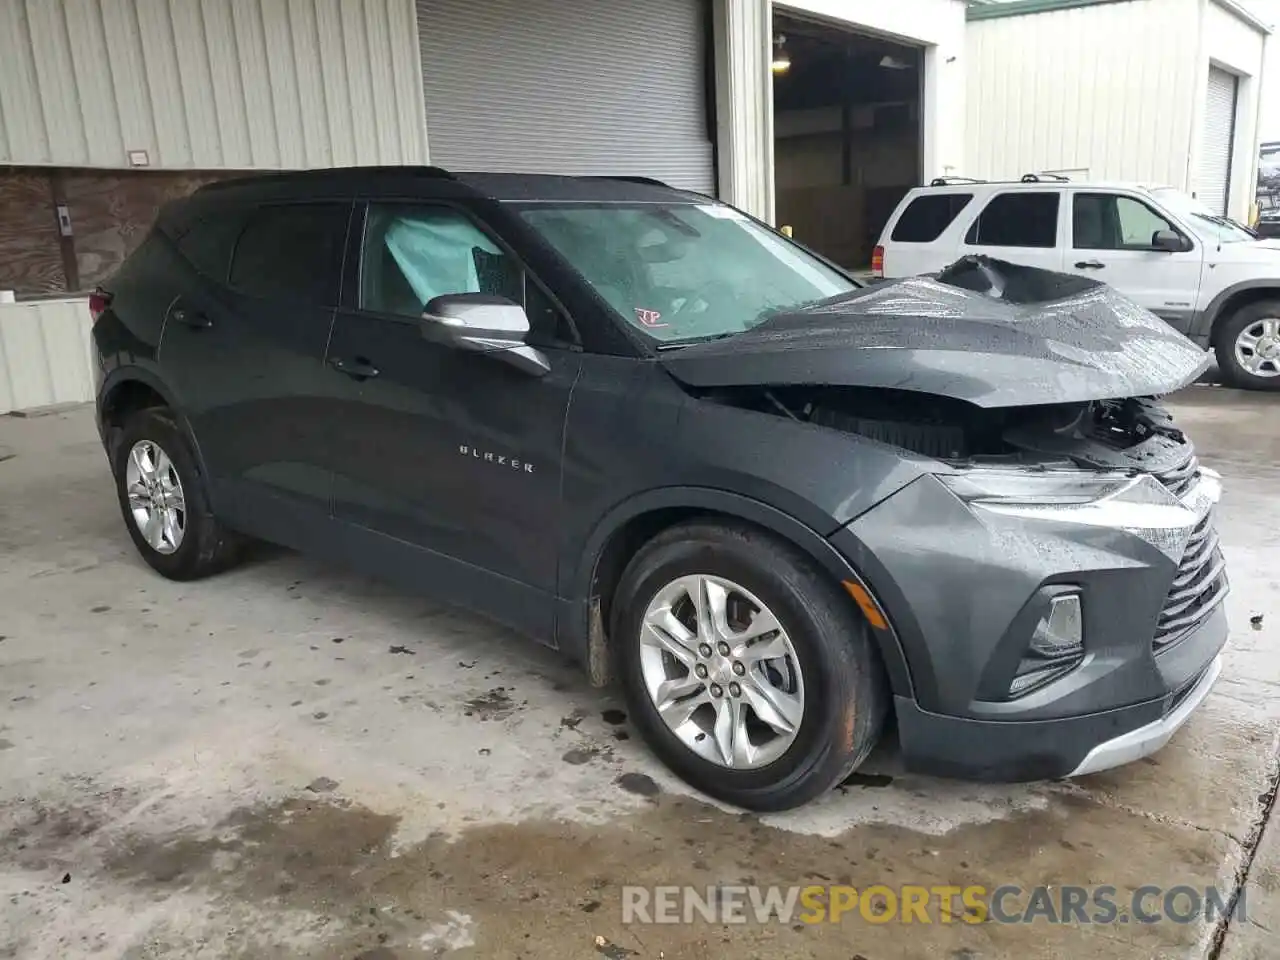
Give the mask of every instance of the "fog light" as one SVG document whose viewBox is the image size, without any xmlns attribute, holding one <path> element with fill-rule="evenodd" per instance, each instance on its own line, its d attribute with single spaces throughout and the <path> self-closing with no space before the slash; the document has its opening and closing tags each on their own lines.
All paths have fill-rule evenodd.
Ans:
<svg viewBox="0 0 1280 960">
<path fill-rule="evenodd" d="M 1080 662 L 1084 655 L 1082 609 L 1079 594 L 1060 594 L 1051 599 L 1049 611 L 1040 619 L 1034 631 L 1028 648 L 1009 687 L 1009 697 L 1016 697 L 1066 674 Z"/>
</svg>

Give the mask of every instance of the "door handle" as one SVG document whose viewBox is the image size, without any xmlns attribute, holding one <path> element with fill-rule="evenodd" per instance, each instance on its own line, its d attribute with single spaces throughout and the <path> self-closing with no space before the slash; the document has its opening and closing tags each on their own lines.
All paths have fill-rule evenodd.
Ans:
<svg viewBox="0 0 1280 960">
<path fill-rule="evenodd" d="M 183 307 L 179 307 L 173 310 L 171 316 L 174 321 L 195 329 L 206 329 L 212 327 L 212 321 L 202 312 Z"/>
<path fill-rule="evenodd" d="M 355 380 L 360 381 L 376 377 L 381 372 L 364 358 L 358 357 L 350 361 L 339 357 L 330 358 L 329 363 L 335 370 L 348 376 Z"/>
<path fill-rule="evenodd" d="M 1103 269 L 1105 264 L 1097 260 L 1088 260 L 1086 261 L 1079 261 L 1074 264 L 1076 269 Z"/>
</svg>

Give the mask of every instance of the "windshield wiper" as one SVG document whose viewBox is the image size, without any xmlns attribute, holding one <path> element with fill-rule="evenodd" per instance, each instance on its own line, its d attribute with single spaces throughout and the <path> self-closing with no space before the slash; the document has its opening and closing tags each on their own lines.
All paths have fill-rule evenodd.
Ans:
<svg viewBox="0 0 1280 960">
<path fill-rule="evenodd" d="M 1217 215 L 1201 213 L 1196 213 L 1196 216 L 1208 221 L 1219 225 L 1238 229 L 1247 233 L 1253 233 L 1247 227 L 1229 218 Z"/>
<path fill-rule="evenodd" d="M 667 341 L 659 343 L 655 348 L 659 351 L 681 348 L 693 344 L 723 339 L 734 336 L 744 331 L 729 331 L 697 337 L 693 337 Z"/>
</svg>

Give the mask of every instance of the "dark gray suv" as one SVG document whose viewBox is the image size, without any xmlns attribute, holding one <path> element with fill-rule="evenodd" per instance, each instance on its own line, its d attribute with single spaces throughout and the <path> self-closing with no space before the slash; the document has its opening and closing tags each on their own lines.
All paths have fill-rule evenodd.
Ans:
<svg viewBox="0 0 1280 960">
<path fill-rule="evenodd" d="M 1157 750 L 1205 696 L 1218 674 L 1227 584 L 1212 518 L 1221 487 L 1155 398 L 1192 381 L 1206 363 L 1202 352 L 1149 313 L 1093 281 L 981 259 L 964 259 L 937 276 L 861 288 L 842 271 L 729 206 L 647 180 L 472 174 L 403 168 L 290 174 L 217 184 L 165 208 L 150 235 L 91 304 L 99 370 L 98 417 L 127 529 L 145 560 L 164 576 L 187 580 L 225 568 L 247 535 L 325 556 L 496 618 L 580 661 L 598 684 L 617 678 L 646 741 L 678 774 L 709 794 L 749 808 L 780 809 L 810 800 L 846 776 L 867 756 L 892 712 L 909 767 L 965 777 L 1016 779 L 1082 775 Z"/>
</svg>

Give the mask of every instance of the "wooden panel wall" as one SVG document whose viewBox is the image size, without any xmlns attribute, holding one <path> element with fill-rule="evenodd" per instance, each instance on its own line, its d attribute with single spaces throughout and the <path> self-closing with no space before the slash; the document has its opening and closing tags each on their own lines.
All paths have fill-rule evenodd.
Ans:
<svg viewBox="0 0 1280 960">
<path fill-rule="evenodd" d="M 67 285 L 49 173 L 41 171 L 13 171 L 0 168 L 0 289 L 17 291 L 24 294 L 38 294 L 64 291 Z"/>
<path fill-rule="evenodd" d="M 0 289 L 13 289 L 21 296 L 91 290 L 112 274 L 145 236 L 163 203 L 186 195 L 205 183 L 235 174 L 224 172 L 149 172 L 42 169 L 0 169 Z M 72 226 L 72 237 L 64 240 L 58 233 L 56 203 L 66 203 Z"/>
<path fill-rule="evenodd" d="M 61 176 L 61 188 L 72 222 L 74 252 L 81 290 L 90 290 L 111 275 L 146 235 L 163 203 L 186 195 L 205 183 L 226 175 L 193 173 L 162 173 L 73 171 Z"/>
</svg>

